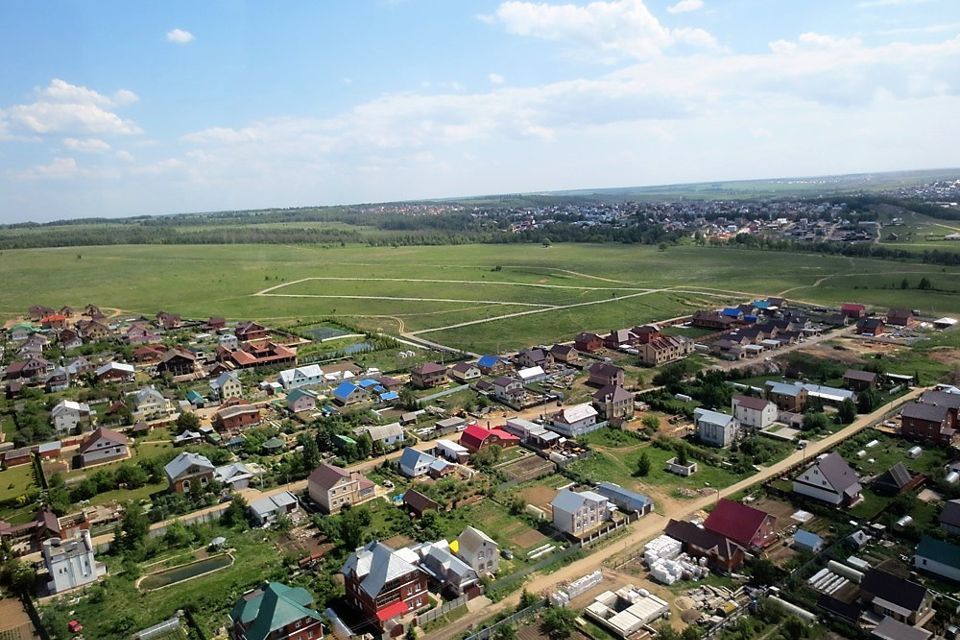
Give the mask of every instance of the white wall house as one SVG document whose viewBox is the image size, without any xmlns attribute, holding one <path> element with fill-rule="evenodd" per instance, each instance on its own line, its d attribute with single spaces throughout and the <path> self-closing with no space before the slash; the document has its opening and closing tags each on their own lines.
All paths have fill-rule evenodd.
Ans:
<svg viewBox="0 0 960 640">
<path fill-rule="evenodd" d="M 44 541 L 42 548 L 42 556 L 50 577 L 47 587 L 49 593 L 59 593 L 94 582 L 106 573 L 106 567 L 95 560 L 93 544 L 88 530 L 83 530 L 78 537 L 66 540 L 52 538 Z"/>
<path fill-rule="evenodd" d="M 566 489 L 559 492 L 551 503 L 554 526 L 564 532 L 574 536 L 579 536 L 598 527 L 610 518 L 610 514 L 607 498 L 592 491 L 576 492 Z"/>
<path fill-rule="evenodd" d="M 774 403 L 762 398 L 740 395 L 735 395 L 732 399 L 732 408 L 734 416 L 741 425 L 759 430 L 765 429 L 774 423 L 778 416 L 778 410 Z"/>
<path fill-rule="evenodd" d="M 841 456 L 835 453 L 831 453 L 822 456 L 812 465 L 793 480 L 793 492 L 834 505 L 850 505 L 860 501 L 862 489 L 857 475 Z"/>
<path fill-rule="evenodd" d="M 736 439 L 739 428 L 738 422 L 733 416 L 710 410 L 699 408 L 694 411 L 694 422 L 696 427 L 698 439 L 705 444 L 711 446 L 725 448 L 730 446 Z"/>
<path fill-rule="evenodd" d="M 278 380 L 283 387 L 288 390 L 304 386 L 319 385 L 325 383 L 324 373 L 319 365 L 306 365 L 300 367 L 284 370 L 280 372 Z"/>
<path fill-rule="evenodd" d="M 572 437 L 578 437 L 595 430 L 600 427 L 603 423 L 598 424 L 597 420 L 598 412 L 589 402 L 565 408 L 552 416 L 550 428 L 555 431 L 565 436 Z"/>
<path fill-rule="evenodd" d="M 94 413 L 91 409 L 88 404 L 67 400 L 63 400 L 53 408 L 51 412 L 51 419 L 56 432 L 60 435 L 75 432 L 79 427 L 81 430 L 90 427 Z"/>
</svg>

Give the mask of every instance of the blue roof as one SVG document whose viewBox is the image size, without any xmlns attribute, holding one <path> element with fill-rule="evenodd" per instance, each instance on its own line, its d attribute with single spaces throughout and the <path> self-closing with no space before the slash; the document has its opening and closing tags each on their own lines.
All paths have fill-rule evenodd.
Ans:
<svg viewBox="0 0 960 640">
<path fill-rule="evenodd" d="M 348 397 L 359 388 L 351 382 L 343 381 L 345 382 L 341 382 L 333 392 L 333 395 L 338 398 L 346 398 Z"/>
<path fill-rule="evenodd" d="M 602 482 L 597 485 L 596 489 L 597 493 L 607 498 L 619 507 L 631 510 L 642 511 L 647 505 L 652 503 L 651 499 L 644 495 L 622 487 L 619 485 L 609 482 Z"/>
<path fill-rule="evenodd" d="M 821 537 L 809 531 L 801 529 L 798 529 L 794 535 L 794 539 L 795 543 L 808 548 L 813 549 L 817 548 L 823 544 L 823 541 Z"/>
<path fill-rule="evenodd" d="M 477 362 L 478 366 L 487 368 L 495 366 L 499 362 L 499 357 L 494 355 L 484 355 Z"/>
<path fill-rule="evenodd" d="M 371 379 L 364 379 L 359 381 L 358 385 L 362 388 L 366 389 L 368 388 L 377 386 L 379 384 L 378 381 Z"/>
<path fill-rule="evenodd" d="M 721 311 L 722 315 L 732 317 L 738 318 L 741 314 L 741 309 L 734 307 L 730 308 L 724 308 L 722 312 Z"/>
<path fill-rule="evenodd" d="M 193 404 L 200 402 L 204 402 L 204 397 L 195 390 L 191 390 L 186 393 L 186 399 Z"/>
<path fill-rule="evenodd" d="M 745 315 L 743 318 L 746 322 L 753 323 L 757 322 L 758 318 L 756 315 Z"/>
<path fill-rule="evenodd" d="M 765 299 L 758 299 L 749 304 L 758 309 L 768 309 L 770 305 L 769 301 Z"/>
<path fill-rule="evenodd" d="M 386 393 L 381 394 L 379 397 L 381 401 L 388 401 L 397 400 L 399 397 L 399 392 L 391 391 Z"/>
</svg>

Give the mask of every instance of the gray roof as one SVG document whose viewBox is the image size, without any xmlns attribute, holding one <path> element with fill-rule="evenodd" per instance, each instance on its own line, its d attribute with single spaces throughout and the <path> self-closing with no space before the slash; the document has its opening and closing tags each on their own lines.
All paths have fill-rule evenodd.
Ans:
<svg viewBox="0 0 960 640">
<path fill-rule="evenodd" d="M 920 402 L 913 402 L 904 406 L 901 411 L 901 416 L 907 418 L 940 423 L 947 419 L 950 408 L 945 406 Z"/>
<path fill-rule="evenodd" d="M 202 467 L 211 471 L 215 469 L 214 465 L 205 456 L 189 452 L 183 452 L 166 465 L 164 470 L 169 480 L 174 480 L 192 466 Z"/>
<path fill-rule="evenodd" d="M 873 636 L 882 640 L 926 640 L 931 636 L 930 632 L 922 628 L 913 627 L 888 616 L 884 616 L 883 620 L 872 631 Z"/>
<path fill-rule="evenodd" d="M 719 412 L 701 408 L 697 408 L 694 412 L 695 423 L 698 425 L 702 422 L 710 424 L 715 424 L 724 428 L 736 420 L 733 416 Z"/>
<path fill-rule="evenodd" d="M 762 398 L 744 395 L 733 395 L 733 401 L 738 405 L 743 406 L 749 409 L 760 411 L 764 410 L 771 402 Z"/>
<path fill-rule="evenodd" d="M 496 542 L 481 530 L 471 526 L 467 526 L 457 538 L 461 556 L 468 552 L 475 553 L 484 543 L 497 546 Z"/>
<path fill-rule="evenodd" d="M 342 569 L 343 575 L 355 574 L 360 581 L 360 588 L 372 598 L 376 598 L 388 582 L 418 570 L 415 566 L 405 560 L 391 548 L 378 541 L 374 541 L 358 550 L 348 558 Z"/>
<path fill-rule="evenodd" d="M 250 510 L 260 516 L 267 515 L 281 509 L 286 509 L 288 506 L 297 504 L 297 500 L 295 496 L 289 492 L 284 492 L 263 498 L 254 502 L 249 505 Z"/>
<path fill-rule="evenodd" d="M 960 527 L 960 500 L 955 499 L 945 502 L 939 517 L 939 523 L 955 527 Z"/>
<path fill-rule="evenodd" d="M 944 391 L 931 390 L 922 394 L 919 401 L 922 403 L 927 404 L 951 408 L 952 409 L 960 409 L 960 394 L 951 393 Z"/>
<path fill-rule="evenodd" d="M 568 489 L 558 492 L 550 506 L 555 510 L 571 513 L 575 512 L 580 509 L 585 502 L 590 501 L 606 502 L 608 500 L 603 496 L 591 491 L 575 492 Z"/>
<path fill-rule="evenodd" d="M 820 472 L 837 493 L 843 493 L 855 487 L 858 492 L 860 488 L 859 479 L 856 473 L 841 456 L 835 453 L 829 453 L 817 462 Z"/>
<path fill-rule="evenodd" d="M 877 374 L 872 372 L 860 370 L 849 369 L 844 373 L 843 378 L 846 379 L 868 382 L 872 382 L 876 380 Z"/>
<path fill-rule="evenodd" d="M 373 441 L 379 441 L 394 437 L 403 437 L 403 429 L 399 422 L 396 422 L 384 425 L 376 425 L 361 427 L 356 430 L 354 434 L 358 435 L 367 432 Z"/>
</svg>

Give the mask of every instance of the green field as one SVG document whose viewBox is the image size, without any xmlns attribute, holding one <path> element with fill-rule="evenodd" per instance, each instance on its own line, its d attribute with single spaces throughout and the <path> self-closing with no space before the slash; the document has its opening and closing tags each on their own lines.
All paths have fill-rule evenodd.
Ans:
<svg viewBox="0 0 960 640">
<path fill-rule="evenodd" d="M 475 245 L 380 248 L 354 245 L 339 247 L 269 245 L 150 245 L 0 251 L 0 317 L 11 319 L 33 304 L 84 306 L 88 301 L 129 314 L 170 310 L 189 317 L 220 315 L 233 319 L 251 318 L 282 324 L 304 319 L 343 318 L 351 324 L 392 333 L 421 331 L 430 340 L 477 351 L 511 348 L 569 338 L 582 329 L 598 331 L 680 315 L 700 306 L 715 306 L 753 296 L 782 294 L 792 299 L 825 304 L 854 300 L 877 306 L 907 306 L 932 314 L 960 313 L 960 287 L 954 284 L 959 270 L 928 265 L 828 256 L 689 246 L 670 247 L 666 252 L 650 246 L 558 244 L 546 249 L 537 245 Z M 933 282 L 931 291 L 915 288 L 922 276 Z M 902 278 L 910 280 L 910 289 L 900 289 Z"/>
</svg>

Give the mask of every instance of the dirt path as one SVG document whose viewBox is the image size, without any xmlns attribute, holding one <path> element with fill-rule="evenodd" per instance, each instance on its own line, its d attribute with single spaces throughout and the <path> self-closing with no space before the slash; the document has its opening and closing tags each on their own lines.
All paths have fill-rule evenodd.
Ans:
<svg viewBox="0 0 960 640">
<path fill-rule="evenodd" d="M 328 276 L 324 277 L 309 277 L 269 287 L 251 295 L 258 296 L 269 295 L 273 292 L 282 288 L 310 281 L 376 282 L 415 283 L 442 284 L 455 284 L 509 286 L 593 291 L 614 290 L 644 290 L 645 287 L 636 286 L 618 287 L 593 287 L 578 285 L 568 285 L 490 280 L 427 279 L 417 278 L 385 278 L 363 277 L 345 277 Z M 582 274 L 578 274 L 584 277 L 590 277 Z M 621 282 L 612 280 L 609 282 Z"/>
</svg>

